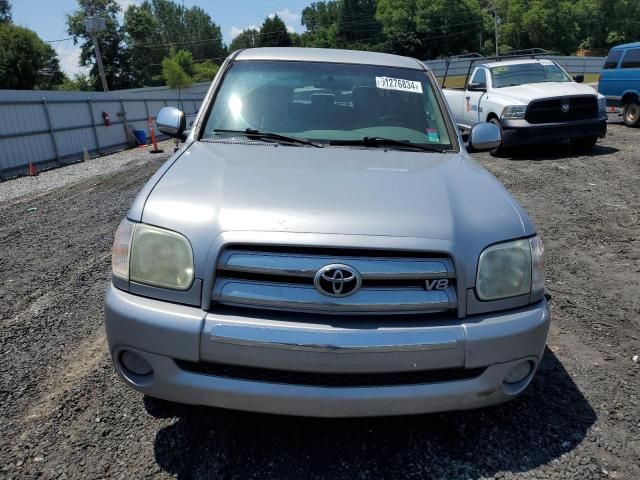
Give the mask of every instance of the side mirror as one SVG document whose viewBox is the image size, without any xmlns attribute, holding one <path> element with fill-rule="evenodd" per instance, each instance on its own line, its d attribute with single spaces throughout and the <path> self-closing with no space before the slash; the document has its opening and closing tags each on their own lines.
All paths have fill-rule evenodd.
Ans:
<svg viewBox="0 0 640 480">
<path fill-rule="evenodd" d="M 186 117 L 184 112 L 174 107 L 164 107 L 159 112 L 156 120 L 159 131 L 171 137 L 182 137 L 186 127 Z"/>
<path fill-rule="evenodd" d="M 467 89 L 467 90 L 472 91 L 482 91 L 486 92 L 487 86 L 486 88 L 486 83 L 482 83 L 472 82 L 468 84 Z"/>
<path fill-rule="evenodd" d="M 471 130 L 468 141 L 467 150 L 471 152 L 489 151 L 498 148 L 501 143 L 501 132 L 499 127 L 493 123 L 483 122 L 475 125 Z"/>
<path fill-rule="evenodd" d="M 584 81 L 584 75 L 574 75 L 573 78 L 575 82 L 579 83 L 583 83 Z"/>
</svg>

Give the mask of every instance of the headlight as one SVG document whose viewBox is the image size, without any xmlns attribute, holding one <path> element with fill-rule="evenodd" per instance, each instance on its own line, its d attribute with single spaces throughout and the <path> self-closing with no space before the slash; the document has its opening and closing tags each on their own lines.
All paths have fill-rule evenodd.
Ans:
<svg viewBox="0 0 640 480">
<path fill-rule="evenodd" d="M 544 255 L 542 242 L 537 236 L 531 238 L 502 243 L 490 246 L 481 253 L 479 261 L 476 282 L 476 289 L 478 297 L 482 300 L 493 300 L 542 292 L 544 288 Z"/>
<path fill-rule="evenodd" d="M 510 105 L 512 106 L 507 106 L 503 109 L 501 117 L 507 119 L 520 119 L 524 118 L 526 107 L 525 105 Z"/>
<path fill-rule="evenodd" d="M 542 240 L 537 236 L 536 236 L 529 239 L 531 245 L 532 265 L 532 280 L 531 291 L 532 295 L 540 294 L 544 294 L 545 276 L 545 267 L 544 246 Z"/>
<path fill-rule="evenodd" d="M 598 98 L 598 109 L 600 113 L 606 112 L 607 105 L 605 96 L 600 98 Z"/>
<path fill-rule="evenodd" d="M 187 239 L 178 233 L 149 225 L 133 223 L 125 219 L 118 228 L 114 243 L 112 261 L 112 269 L 114 276 L 127 280 L 153 286 L 178 290 L 188 290 L 193 282 L 194 276 L 193 256 L 191 246 Z"/>
<path fill-rule="evenodd" d="M 130 250 L 135 224 L 125 218 L 120 224 L 116 231 L 112 251 L 112 272 L 114 276 L 124 280 L 129 280 L 129 268 Z"/>
</svg>

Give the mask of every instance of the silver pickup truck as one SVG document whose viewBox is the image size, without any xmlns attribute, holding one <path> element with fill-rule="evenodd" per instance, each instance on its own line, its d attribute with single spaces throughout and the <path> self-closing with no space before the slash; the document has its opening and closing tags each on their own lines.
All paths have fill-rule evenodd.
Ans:
<svg viewBox="0 0 640 480">
<path fill-rule="evenodd" d="M 430 70 L 414 59 L 378 53 L 318 49 L 268 48 L 237 51 L 224 62 L 191 129 L 185 133 L 184 114 L 175 108 L 162 109 L 157 118 L 159 129 L 186 142 L 145 185 L 117 230 L 114 243 L 112 281 L 106 294 L 105 317 L 109 348 L 117 372 L 128 385 L 147 395 L 177 402 L 273 413 L 329 417 L 409 414 L 481 407 L 509 400 L 527 388 L 543 356 L 550 318 L 544 291 L 543 245 L 526 213 L 497 180 L 473 160 L 466 151 L 494 149 L 501 142 L 498 127 L 483 122 L 475 125 L 465 146 Z"/>
</svg>

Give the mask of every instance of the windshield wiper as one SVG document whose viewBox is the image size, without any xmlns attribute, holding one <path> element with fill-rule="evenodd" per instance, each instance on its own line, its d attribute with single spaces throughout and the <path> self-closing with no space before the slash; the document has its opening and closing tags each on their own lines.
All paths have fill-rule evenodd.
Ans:
<svg viewBox="0 0 640 480">
<path fill-rule="evenodd" d="M 361 139 L 349 140 L 333 140 L 329 142 L 329 145 L 339 146 L 358 145 L 362 145 L 368 147 L 374 147 L 395 146 L 410 149 L 430 152 L 443 153 L 444 150 L 421 144 L 412 143 L 405 140 L 399 140 L 381 137 L 365 137 Z"/>
<path fill-rule="evenodd" d="M 240 134 L 249 137 L 260 138 L 284 141 L 285 142 L 306 145 L 318 148 L 322 148 L 322 146 L 313 142 L 301 138 L 279 134 L 279 133 L 264 131 L 248 128 L 244 130 L 222 129 L 215 129 L 212 133 L 221 133 Z"/>
</svg>

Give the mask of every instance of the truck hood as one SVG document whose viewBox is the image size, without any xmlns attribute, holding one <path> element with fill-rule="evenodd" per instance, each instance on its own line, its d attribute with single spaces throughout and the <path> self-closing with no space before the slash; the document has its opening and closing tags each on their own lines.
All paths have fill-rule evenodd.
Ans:
<svg viewBox="0 0 640 480">
<path fill-rule="evenodd" d="M 498 99 L 503 99 L 511 104 L 527 104 L 531 101 L 546 98 L 581 95 L 598 95 L 595 89 L 588 85 L 572 82 L 547 82 L 545 83 L 534 83 L 502 88 L 494 89 L 491 96 L 494 101 Z"/>
<path fill-rule="evenodd" d="M 175 162 L 159 178 L 146 198 L 141 221 L 185 233 L 196 252 L 208 252 L 215 237 L 221 233 L 233 231 L 307 233 L 393 237 L 431 238 L 458 243 L 488 244 L 532 234 L 533 228 L 525 213 L 498 181 L 465 153 L 449 154 L 328 147 L 321 149 L 286 146 L 265 143 L 204 141 L 191 144 Z"/>
</svg>

